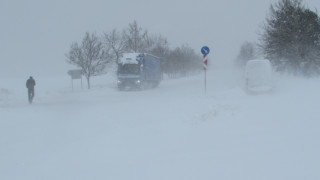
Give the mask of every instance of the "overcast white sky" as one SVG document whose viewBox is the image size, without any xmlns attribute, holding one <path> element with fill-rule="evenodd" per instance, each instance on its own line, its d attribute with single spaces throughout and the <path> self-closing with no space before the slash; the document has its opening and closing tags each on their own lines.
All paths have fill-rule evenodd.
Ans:
<svg viewBox="0 0 320 180">
<path fill-rule="evenodd" d="M 66 0 L 0 0 L 0 20 L 1 26 L 0 30 L 1 40 L 0 47 L 1 51 L 0 56 L 0 73 L 2 77 L 41 76 L 66 75 L 67 70 L 76 68 L 65 62 L 65 55 L 68 51 L 72 42 L 80 42 L 86 31 L 99 33 L 108 32 L 115 28 L 121 30 L 125 28 L 131 23 L 136 20 L 141 27 L 148 30 L 150 34 L 160 34 L 167 38 L 173 48 L 187 43 L 198 52 L 203 45 L 209 46 L 211 50 L 210 60 L 217 62 L 228 61 L 235 58 L 239 50 L 240 45 L 245 41 L 258 42 L 258 35 L 269 11 L 269 5 L 277 0 L 160 0 Z M 320 0 L 305 0 L 306 5 L 312 10 L 320 10 Z"/>
</svg>

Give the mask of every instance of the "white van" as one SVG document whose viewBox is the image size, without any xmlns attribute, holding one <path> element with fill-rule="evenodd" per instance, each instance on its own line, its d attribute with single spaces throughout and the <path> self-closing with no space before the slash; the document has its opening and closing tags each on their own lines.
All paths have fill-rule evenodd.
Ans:
<svg viewBox="0 0 320 180">
<path fill-rule="evenodd" d="M 249 92 L 266 92 L 271 91 L 273 86 L 272 83 L 272 71 L 271 64 L 269 60 L 249 60 L 246 64 L 245 72 L 246 90 Z"/>
</svg>

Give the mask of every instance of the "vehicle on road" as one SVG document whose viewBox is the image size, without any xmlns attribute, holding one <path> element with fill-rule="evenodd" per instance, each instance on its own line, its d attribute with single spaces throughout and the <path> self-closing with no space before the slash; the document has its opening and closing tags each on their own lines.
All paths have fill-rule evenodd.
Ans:
<svg viewBox="0 0 320 180">
<path fill-rule="evenodd" d="M 119 90 L 132 89 L 144 89 L 150 87 L 157 87 L 162 79 L 161 66 L 160 58 L 157 57 L 150 54 L 144 53 L 124 53 L 123 56 L 118 63 L 118 67 L 117 74 L 118 81 L 117 85 Z"/>
<path fill-rule="evenodd" d="M 249 60 L 246 64 L 245 72 L 246 90 L 249 92 L 267 92 L 271 91 L 273 87 L 272 80 L 272 69 L 270 61 L 268 60 L 262 59 L 264 60 Z"/>
</svg>

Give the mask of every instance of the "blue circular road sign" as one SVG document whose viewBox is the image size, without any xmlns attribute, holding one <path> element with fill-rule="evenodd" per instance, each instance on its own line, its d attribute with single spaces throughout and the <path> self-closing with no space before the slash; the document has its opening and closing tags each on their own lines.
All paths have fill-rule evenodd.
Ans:
<svg viewBox="0 0 320 180">
<path fill-rule="evenodd" d="M 210 51 L 209 47 L 205 46 L 204 45 L 201 49 L 201 53 L 204 55 L 208 55 Z"/>
</svg>

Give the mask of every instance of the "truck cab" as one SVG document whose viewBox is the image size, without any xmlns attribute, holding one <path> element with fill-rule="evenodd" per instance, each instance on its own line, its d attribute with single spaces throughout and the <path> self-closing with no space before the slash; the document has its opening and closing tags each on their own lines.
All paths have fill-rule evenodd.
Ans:
<svg viewBox="0 0 320 180">
<path fill-rule="evenodd" d="M 158 85 L 161 79 L 161 69 L 160 58 L 144 53 L 124 53 L 123 56 L 118 63 L 117 77 L 118 79 L 118 90 L 131 89 L 142 89 L 150 86 L 154 87 Z"/>
</svg>

